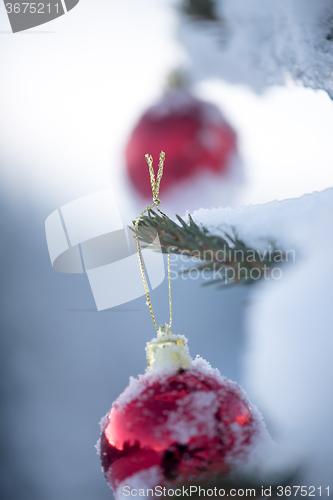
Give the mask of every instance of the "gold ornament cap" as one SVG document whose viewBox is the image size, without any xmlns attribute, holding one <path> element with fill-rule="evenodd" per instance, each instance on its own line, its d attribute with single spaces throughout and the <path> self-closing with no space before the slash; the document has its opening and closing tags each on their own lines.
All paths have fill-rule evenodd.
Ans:
<svg viewBox="0 0 333 500">
<path fill-rule="evenodd" d="M 152 341 L 147 343 L 146 347 L 147 361 L 147 370 L 170 370 L 178 371 L 180 368 L 185 370 L 190 367 L 192 360 L 190 356 L 186 337 L 181 335 L 175 335 L 171 333 L 169 326 L 164 324 L 159 327 L 156 338 L 152 339 Z"/>
</svg>

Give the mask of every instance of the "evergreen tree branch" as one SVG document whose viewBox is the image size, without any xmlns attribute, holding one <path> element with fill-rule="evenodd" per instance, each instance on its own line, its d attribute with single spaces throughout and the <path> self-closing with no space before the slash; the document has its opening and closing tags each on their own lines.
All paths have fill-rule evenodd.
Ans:
<svg viewBox="0 0 333 500">
<path fill-rule="evenodd" d="M 162 249 L 162 253 L 179 254 L 184 255 L 194 259 L 197 263 L 195 267 L 190 267 L 183 272 L 187 273 L 194 269 L 212 271 L 216 279 L 208 281 L 204 284 L 223 283 L 223 286 L 237 283 L 251 284 L 263 277 L 268 278 L 273 267 L 278 263 L 286 262 L 285 252 L 276 248 L 273 242 L 268 240 L 266 252 L 262 253 L 246 245 L 237 235 L 231 226 L 229 231 L 225 231 L 223 236 L 211 234 L 205 227 L 197 225 L 189 214 L 189 222 L 187 223 L 176 214 L 180 226 L 166 216 L 157 214 L 154 210 L 150 209 L 147 214 L 141 217 L 138 227 L 139 240 L 143 243 L 152 245 L 157 250 Z M 155 244 L 156 233 L 159 238 L 159 244 Z M 130 228 L 134 233 L 136 229 Z"/>
<path fill-rule="evenodd" d="M 215 10 L 215 3 L 211 0 L 183 0 L 181 8 L 186 14 L 197 19 L 208 21 L 213 21 L 217 20 L 217 16 Z"/>
</svg>

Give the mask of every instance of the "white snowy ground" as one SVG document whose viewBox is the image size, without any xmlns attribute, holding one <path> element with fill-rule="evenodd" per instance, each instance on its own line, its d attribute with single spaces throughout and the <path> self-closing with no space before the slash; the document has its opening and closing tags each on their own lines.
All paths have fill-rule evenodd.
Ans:
<svg viewBox="0 0 333 500">
<path fill-rule="evenodd" d="M 331 421 L 333 406 L 333 367 L 332 360 L 333 344 L 332 329 L 333 321 L 332 298 L 333 268 L 333 188 L 294 199 L 234 209 L 200 210 L 194 213 L 194 220 L 201 223 L 214 234 L 223 234 L 223 229 L 232 226 L 247 245 L 262 252 L 269 249 L 268 240 L 274 241 L 278 249 L 288 250 L 289 262 L 282 266 L 272 261 L 272 267 L 281 269 L 273 271 L 273 278 L 262 281 L 252 293 L 247 318 L 248 351 L 246 359 L 245 379 L 247 388 L 269 421 L 275 438 L 288 455 L 295 457 L 295 464 L 301 468 L 304 484 L 325 488 L 332 485 L 333 453 L 333 435 Z"/>
</svg>

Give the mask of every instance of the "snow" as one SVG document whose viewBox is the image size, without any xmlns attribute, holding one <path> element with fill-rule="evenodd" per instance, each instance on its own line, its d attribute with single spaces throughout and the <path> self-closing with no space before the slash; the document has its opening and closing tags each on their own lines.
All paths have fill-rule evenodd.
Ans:
<svg viewBox="0 0 333 500">
<path fill-rule="evenodd" d="M 161 382 L 162 380 L 167 378 L 178 371 L 178 366 L 175 366 L 172 358 L 164 355 L 164 360 L 162 357 L 158 360 L 161 364 L 157 363 L 153 365 L 152 369 L 148 370 L 136 378 L 131 376 L 128 385 L 122 393 L 117 399 L 114 404 L 119 409 L 124 408 L 134 400 L 139 398 L 142 393 L 157 380 Z M 207 375 L 213 377 L 222 385 L 229 388 L 240 395 L 242 399 L 246 400 L 249 405 L 250 403 L 244 391 L 234 382 L 222 376 L 219 370 L 213 367 L 203 358 L 199 356 L 192 360 L 189 355 L 186 336 L 177 335 L 176 337 L 185 340 L 186 353 L 190 362 L 190 369 L 200 375 Z M 102 432 L 107 424 L 107 416 L 101 419 L 100 426 Z M 150 343 L 157 342 L 158 339 L 154 338 Z M 185 346 L 175 346 L 181 349 Z"/>
<path fill-rule="evenodd" d="M 213 392 L 195 391 L 179 401 L 177 412 L 171 412 L 165 426 L 170 429 L 171 435 L 175 442 L 182 444 L 188 443 L 191 437 L 196 436 L 200 433 L 201 429 L 205 428 L 205 433 L 209 438 L 214 436 L 216 432 L 216 423 L 215 414 L 218 410 L 219 403 L 216 394 Z"/>
<path fill-rule="evenodd" d="M 223 236 L 224 230 L 233 227 L 240 238 L 247 244 L 261 251 L 267 249 L 269 240 L 273 240 L 277 246 L 282 246 L 282 249 L 289 249 L 299 250 L 303 256 L 314 251 L 317 247 L 320 238 L 329 239 L 329 231 L 332 227 L 332 220 L 331 215 L 333 208 L 333 189 L 328 189 L 322 192 L 305 195 L 301 198 L 279 201 L 273 201 L 266 204 L 245 206 L 235 209 L 229 207 L 210 210 L 202 209 L 194 212 L 193 217 L 194 221 L 203 225 L 212 233 Z M 311 239 L 308 238 L 311 233 Z"/>
<path fill-rule="evenodd" d="M 239 442 L 234 445 L 233 453 L 229 454 L 227 461 L 230 466 L 232 478 L 238 475 L 257 477 L 262 476 L 267 483 L 267 477 L 272 477 L 272 470 L 276 473 L 282 476 L 282 472 L 285 462 L 280 463 L 281 459 L 280 454 L 277 455 L 276 446 L 269 434 L 264 421 L 262 415 L 256 406 L 249 399 L 245 391 L 236 383 L 222 376 L 219 370 L 212 367 L 206 360 L 199 356 L 193 361 L 192 367 L 196 369 L 201 373 L 212 376 L 227 388 L 238 395 L 250 409 L 256 423 L 256 436 L 253 445 L 248 451 L 248 455 L 245 460 L 244 455 L 238 453 L 242 448 L 242 444 Z M 234 433 L 240 440 L 242 437 L 242 432 L 238 425 L 232 424 Z M 198 420 L 200 423 L 200 416 Z"/>
<path fill-rule="evenodd" d="M 108 424 L 108 421 L 107 416 L 106 416 L 102 417 L 102 418 L 100 422 L 100 427 L 101 433 L 104 431 Z"/>
<path fill-rule="evenodd" d="M 128 491 L 134 489 L 138 491 L 141 489 L 152 488 L 162 483 L 163 477 L 162 471 L 159 466 L 155 466 L 150 468 L 136 473 L 131 476 L 121 483 L 119 485 L 115 493 L 115 497 L 119 500 L 123 500 L 129 497 Z"/>
<path fill-rule="evenodd" d="M 324 485 L 332 484 L 331 475 L 333 464 L 333 437 L 331 429 L 333 371 L 332 358 L 333 347 L 332 328 L 333 321 L 332 300 L 333 266 L 332 262 L 333 240 L 333 188 L 301 197 L 302 198 L 245 207 L 234 210 L 228 208 L 212 210 L 199 210 L 193 214 L 194 220 L 208 228 L 211 233 L 222 234 L 224 229 L 231 225 L 246 244 L 262 251 L 272 239 L 280 249 L 291 249 L 295 251 L 295 261 L 283 266 L 281 279 L 263 280 L 253 290 L 247 318 L 248 351 L 246 359 L 246 386 L 251 396 L 257 403 L 270 423 L 275 439 L 288 460 L 292 457 L 296 458 L 302 471 L 305 484 Z"/>
<path fill-rule="evenodd" d="M 218 369 L 213 369 L 205 359 L 198 357 L 191 364 L 188 371 L 200 380 L 204 376 L 212 377 L 219 383 L 219 388 L 211 391 L 196 390 L 178 400 L 176 410 L 169 412 L 168 418 L 163 428 L 163 434 L 167 428 L 173 441 L 184 445 L 194 436 L 202 434 L 212 439 L 218 435 L 223 436 L 226 440 L 232 428 L 232 435 L 235 440 L 231 450 L 227 453 L 225 460 L 231 467 L 232 475 L 257 473 L 264 470 L 264 463 L 271 459 L 275 446 L 269 435 L 262 417 L 259 411 L 249 400 L 243 389 L 236 383 L 222 376 Z M 129 385 L 113 404 L 109 416 L 115 408 L 121 411 L 135 399 L 138 405 L 149 397 L 149 390 L 145 395 L 141 394 L 157 380 L 161 383 L 169 377 L 178 371 L 171 362 L 168 370 L 147 370 L 145 374 L 135 379 L 131 377 Z M 228 397 L 229 392 L 238 396 L 240 401 L 250 410 L 252 417 L 251 430 L 252 438 L 250 446 L 243 446 L 244 430 L 238 423 L 229 424 L 229 422 L 219 421 L 216 416 L 221 404 L 221 397 Z M 131 476 L 118 486 L 115 494 L 117 499 L 122 498 L 122 489 L 124 485 L 139 488 L 151 488 L 158 484 L 163 483 L 159 467 L 150 469 Z M 107 422 L 108 416 L 102 419 L 102 430 Z M 153 431 L 158 435 L 162 431 L 158 428 Z M 97 450 L 100 448 L 97 442 Z"/>
<path fill-rule="evenodd" d="M 330 0 L 299 0 L 275 2 L 274 0 L 255 0 L 251 2 L 244 0 L 226 0 L 222 2 L 214 1 L 219 22 L 195 22 L 184 16 L 179 31 L 179 38 L 186 48 L 192 63 L 190 69 L 193 80 L 199 80 L 211 76 L 216 76 L 233 83 L 245 83 L 260 93 L 265 88 L 274 84 L 284 84 L 288 76 L 308 87 L 325 90 L 333 98 L 333 84 L 331 70 L 333 63 L 333 34 L 332 30 L 333 6 Z"/>
<path fill-rule="evenodd" d="M 222 376 L 217 368 L 212 368 L 209 362 L 200 356 L 198 354 L 192 363 L 193 368 L 199 371 L 200 373 L 214 377 L 218 379 Z"/>
<path fill-rule="evenodd" d="M 190 365 L 192 361 L 188 350 L 186 337 L 182 335 L 175 335 L 171 333 L 167 334 L 164 333 L 160 334 L 147 344 L 147 348 L 151 344 L 157 344 L 162 340 L 168 341 L 173 340 L 174 345 L 169 346 L 165 349 L 160 349 L 154 352 L 154 357 L 155 361 L 151 364 L 151 369 L 146 371 L 145 375 L 139 375 L 138 378 L 130 377 L 129 384 L 118 398 L 115 404 L 121 409 L 126 407 L 132 400 L 139 398 L 141 394 L 145 391 L 147 387 L 153 384 L 156 380 L 160 380 L 167 377 L 171 373 L 175 373 L 180 367 L 180 362 L 186 363 L 184 368 Z M 102 425 L 108 424 L 104 417 L 101 421 L 101 430 L 103 431 Z M 182 342 L 182 345 L 177 345 L 176 342 Z M 175 354 L 178 355 L 175 360 Z"/>
<path fill-rule="evenodd" d="M 145 385 L 141 383 L 141 378 L 144 377 L 139 375 L 139 377 L 135 378 L 131 376 L 129 380 L 129 384 L 118 398 L 117 401 L 117 406 L 120 408 L 125 408 L 129 403 L 135 399 L 139 398 L 142 392 L 146 389 Z"/>
</svg>

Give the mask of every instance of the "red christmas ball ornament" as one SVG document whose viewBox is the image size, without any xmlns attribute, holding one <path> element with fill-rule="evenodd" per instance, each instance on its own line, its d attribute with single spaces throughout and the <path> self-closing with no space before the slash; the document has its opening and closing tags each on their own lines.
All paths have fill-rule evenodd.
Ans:
<svg viewBox="0 0 333 500">
<path fill-rule="evenodd" d="M 189 183 L 198 175 L 205 173 L 215 174 L 219 176 L 226 176 L 229 172 L 232 159 L 237 151 L 236 138 L 236 133 L 226 121 L 216 106 L 195 97 L 182 88 L 176 88 L 168 92 L 160 101 L 145 112 L 134 129 L 127 145 L 125 153 L 127 170 L 129 177 L 137 192 L 146 198 L 152 193 L 146 173 L 145 153 L 149 152 L 153 157 L 158 157 L 161 150 L 166 151 L 168 158 L 168 167 L 163 176 L 162 194 L 166 193 L 183 181 Z"/>
<path fill-rule="evenodd" d="M 216 475 L 225 475 L 235 470 L 239 464 L 243 464 L 247 461 L 252 450 L 265 428 L 259 413 L 251 404 L 243 390 L 235 383 L 223 377 L 200 357 L 193 361 L 189 356 L 185 337 L 173 335 L 166 326 L 160 328 L 157 338 L 147 345 L 148 367 L 146 374 L 136 379 L 132 379 L 129 385 L 114 403 L 109 413 L 102 421 L 102 433 L 99 445 L 102 465 L 106 479 L 118 499 L 122 496 L 124 487 L 151 488 L 207 479 Z"/>
</svg>

